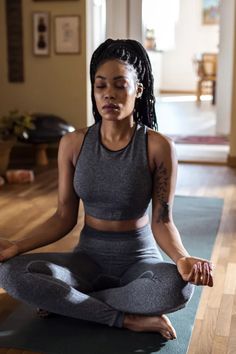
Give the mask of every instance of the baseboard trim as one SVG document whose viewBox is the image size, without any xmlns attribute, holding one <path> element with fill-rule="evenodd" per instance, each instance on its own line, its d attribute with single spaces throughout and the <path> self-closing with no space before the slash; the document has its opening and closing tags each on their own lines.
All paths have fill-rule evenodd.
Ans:
<svg viewBox="0 0 236 354">
<path fill-rule="evenodd" d="M 227 166 L 227 162 L 219 161 L 211 161 L 209 160 L 210 161 L 205 160 L 207 161 L 201 160 L 190 160 L 192 159 L 187 160 L 183 159 L 179 159 L 178 162 L 179 164 L 183 164 L 198 165 L 203 165 L 220 166 Z"/>
<path fill-rule="evenodd" d="M 196 95 L 196 91 L 190 90 L 166 90 L 160 89 L 159 92 L 161 94 L 187 94 Z"/>
<path fill-rule="evenodd" d="M 232 156 L 228 155 L 227 160 L 227 165 L 231 167 L 236 168 L 236 156 Z"/>
</svg>

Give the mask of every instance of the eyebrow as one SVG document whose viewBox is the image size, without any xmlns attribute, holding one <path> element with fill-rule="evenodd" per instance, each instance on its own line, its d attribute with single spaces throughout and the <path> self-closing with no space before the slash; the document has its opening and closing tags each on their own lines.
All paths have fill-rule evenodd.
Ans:
<svg viewBox="0 0 236 354">
<path fill-rule="evenodd" d="M 117 76 L 113 78 L 113 80 L 126 79 L 128 79 L 128 77 L 126 76 L 119 75 L 121 76 Z M 106 77 L 99 75 L 95 77 L 95 79 L 99 79 L 106 80 Z"/>
</svg>

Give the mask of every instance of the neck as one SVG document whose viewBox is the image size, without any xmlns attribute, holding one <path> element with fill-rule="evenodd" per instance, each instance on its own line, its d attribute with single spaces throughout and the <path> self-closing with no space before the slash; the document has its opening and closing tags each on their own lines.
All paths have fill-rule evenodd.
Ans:
<svg viewBox="0 0 236 354">
<path fill-rule="evenodd" d="M 130 120 L 114 121 L 103 120 L 102 119 L 100 133 L 101 131 L 101 137 L 103 141 L 108 141 L 112 142 L 124 140 L 128 140 L 130 139 L 132 135 L 136 125 L 133 119 L 134 118 L 128 119 Z"/>
</svg>

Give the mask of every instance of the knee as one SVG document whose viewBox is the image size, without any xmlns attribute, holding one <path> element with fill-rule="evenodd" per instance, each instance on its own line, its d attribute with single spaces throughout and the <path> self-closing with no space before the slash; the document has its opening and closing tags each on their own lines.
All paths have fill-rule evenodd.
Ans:
<svg viewBox="0 0 236 354">
<path fill-rule="evenodd" d="M 179 309 L 184 307 L 191 298 L 193 294 L 194 290 L 194 285 L 184 281 L 179 273 L 175 264 L 167 263 L 162 263 L 163 270 L 162 271 L 162 277 L 161 282 L 166 290 L 166 295 L 171 298 L 171 301 L 173 308 Z"/>
<path fill-rule="evenodd" d="M 186 306 L 187 302 L 188 303 L 192 296 L 194 291 L 194 285 L 189 283 L 189 282 L 184 281 L 178 271 L 176 266 L 174 265 L 173 264 L 172 271 L 172 275 L 170 281 L 170 291 L 174 300 L 174 306 L 176 310 L 180 309 Z"/>
<path fill-rule="evenodd" d="M 2 263 L 0 263 L 0 286 L 6 290 L 11 289 L 17 286 L 21 286 L 21 280 L 27 272 L 28 257 L 27 253 L 26 255 L 19 255 L 12 258 Z"/>
<path fill-rule="evenodd" d="M 9 286 L 7 285 L 19 277 L 18 276 L 19 267 L 17 267 L 17 257 L 14 257 L 2 263 L 0 263 L 0 287 L 4 288 L 5 290 L 7 287 Z"/>
<path fill-rule="evenodd" d="M 34 261 L 30 261 L 27 265 L 27 271 L 29 271 L 31 273 L 37 273 L 53 276 L 57 268 L 61 268 L 58 266 L 56 266 L 46 261 L 36 260 L 32 260 Z"/>
</svg>

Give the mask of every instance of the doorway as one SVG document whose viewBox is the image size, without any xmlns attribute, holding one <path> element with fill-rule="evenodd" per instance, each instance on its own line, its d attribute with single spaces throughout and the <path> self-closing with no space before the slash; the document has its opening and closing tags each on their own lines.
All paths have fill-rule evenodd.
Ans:
<svg viewBox="0 0 236 354">
<path fill-rule="evenodd" d="M 176 143 L 177 150 L 180 160 L 206 160 L 221 162 L 226 162 L 229 149 L 228 137 L 217 132 L 217 111 L 216 104 L 212 104 L 212 91 L 210 81 L 204 88 L 199 103 L 196 96 L 198 75 L 197 59 L 204 53 L 211 53 L 217 56 L 219 51 L 219 1 L 215 0 L 200 1 L 190 0 L 168 0 L 164 2 L 160 0 L 143 0 L 143 43 L 149 54 L 153 69 L 157 105 L 156 107 L 159 125 L 159 131 L 171 137 Z"/>
<path fill-rule="evenodd" d="M 88 126 L 94 123 L 94 120 L 92 112 L 91 97 L 90 72 L 90 63 L 91 57 L 94 51 L 99 45 L 101 43 L 105 40 L 106 36 L 106 0 L 93 0 L 91 1 L 86 1 L 86 14 L 87 12 L 86 21 L 86 42 L 87 46 L 86 51 L 86 61 L 87 83 L 87 124 Z"/>
</svg>

